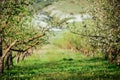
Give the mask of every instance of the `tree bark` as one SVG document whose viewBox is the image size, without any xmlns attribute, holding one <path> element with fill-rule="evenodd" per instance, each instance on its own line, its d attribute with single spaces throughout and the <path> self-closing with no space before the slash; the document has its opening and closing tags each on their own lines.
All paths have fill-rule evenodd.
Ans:
<svg viewBox="0 0 120 80">
<path fill-rule="evenodd" d="M 117 58 L 117 64 L 120 68 L 120 55 L 118 55 Z"/>
<path fill-rule="evenodd" d="M 5 51 L 4 55 L 1 57 L 4 59 L 6 55 L 10 55 L 8 53 L 12 47 L 16 44 L 17 40 L 16 40 L 14 41 L 10 44 L 10 45 Z"/>
<path fill-rule="evenodd" d="M 21 58 L 22 62 L 26 56 L 27 52 L 26 50 L 22 55 L 22 60 Z"/>
<path fill-rule="evenodd" d="M 104 59 L 107 60 L 109 59 L 109 53 L 106 47 L 105 49 L 104 47 L 103 51 L 104 55 Z"/>
<path fill-rule="evenodd" d="M 0 74 L 4 73 L 3 72 L 3 61 L 1 56 L 0 58 Z"/>
<path fill-rule="evenodd" d="M 16 55 L 16 65 L 18 63 L 20 59 L 20 54 L 22 53 L 18 52 Z"/>
<path fill-rule="evenodd" d="M 6 57 L 5 63 L 5 67 L 8 71 L 10 67 L 13 66 L 13 62 L 12 53 L 13 52 L 9 51 L 7 56 Z"/>
<path fill-rule="evenodd" d="M 108 60 L 109 56 L 108 58 L 109 53 L 107 52 L 105 52 L 104 55 L 105 60 Z"/>
<path fill-rule="evenodd" d="M 3 53 L 2 48 L 2 44 L 3 36 L 2 38 L 3 35 L 1 30 L 0 33 L 0 74 L 4 73 L 3 72 L 3 64 L 2 55 Z"/>
<path fill-rule="evenodd" d="M 110 64 L 114 63 L 113 62 L 112 51 L 110 49 Z"/>
</svg>

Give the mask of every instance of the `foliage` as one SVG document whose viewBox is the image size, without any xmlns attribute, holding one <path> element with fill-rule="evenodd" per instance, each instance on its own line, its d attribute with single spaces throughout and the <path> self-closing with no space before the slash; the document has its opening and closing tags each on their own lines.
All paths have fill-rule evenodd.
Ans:
<svg viewBox="0 0 120 80">
<path fill-rule="evenodd" d="M 92 6 L 88 8 L 88 11 L 87 11 L 92 18 L 93 19 L 83 20 L 85 21 L 79 24 L 77 23 L 72 23 L 72 25 L 70 24 L 68 25 L 71 32 L 80 36 L 78 39 L 78 37 L 76 36 L 77 39 L 75 41 L 75 36 L 73 39 L 71 36 L 72 41 L 74 41 L 75 42 L 71 42 L 75 44 L 78 46 L 81 44 L 79 38 L 82 40 L 84 41 L 85 38 L 85 43 L 87 44 L 84 44 L 90 47 L 89 48 L 97 49 L 101 51 L 102 50 L 105 55 L 105 58 L 107 55 L 107 58 L 110 52 L 110 61 L 112 64 L 113 60 L 115 60 L 118 56 L 119 58 L 120 52 L 120 41 L 119 43 L 120 35 L 119 37 L 120 32 L 119 17 L 120 10 L 119 9 L 119 4 L 120 4 L 119 0 L 100 0 L 98 1 L 88 0 L 89 6 Z M 86 48 L 86 46 L 85 45 L 84 49 Z M 77 2 L 76 0 L 75 2 Z M 76 44 L 80 44 L 78 45 Z"/>
<path fill-rule="evenodd" d="M 11 52 L 10 54 L 9 51 L 10 53 L 10 49 L 13 45 L 14 47 L 14 45 L 17 41 L 14 35 L 12 35 L 16 33 L 15 30 L 17 30 L 15 26 L 19 26 L 21 25 L 21 21 L 23 17 L 27 14 L 29 14 L 26 12 L 29 12 L 28 8 L 26 7 L 30 4 L 29 1 L 25 0 L 27 1 L 19 0 L 20 1 L 15 0 L 11 0 L 7 1 L 4 0 L 0 1 L 0 8 L 1 6 L 0 11 L 0 34 L 2 34 L 2 36 L 0 36 L 0 44 L 1 42 L 0 47 L 0 51 L 1 49 L 0 53 L 1 57 L 0 55 L 0 72 L 1 74 L 4 68 L 4 63 L 3 65 L 5 57 L 8 58 L 8 57 L 6 57 L 7 53 L 9 55 L 9 59 L 10 59 Z M 8 64 L 7 61 L 6 62 L 6 64 Z M 7 59 L 5 59 L 7 60 L 9 60 Z"/>
<path fill-rule="evenodd" d="M 96 36 L 100 36 L 96 38 L 92 38 L 95 40 L 93 41 L 97 41 L 97 46 L 98 46 L 103 49 L 106 49 L 106 52 L 110 53 L 110 51 L 112 56 L 115 55 L 119 56 L 120 51 L 119 48 L 120 50 L 120 45 L 118 44 L 120 44 L 119 40 L 120 38 L 119 33 L 120 35 L 120 29 L 119 18 L 119 14 L 120 12 L 119 7 L 120 1 L 118 0 L 100 0 L 96 2 L 95 0 L 91 7 L 92 9 L 91 8 L 91 13 L 94 24 L 93 26 L 94 26 L 98 29 L 96 30 L 97 32 Z M 111 62 L 113 61 L 111 58 Z"/>
<path fill-rule="evenodd" d="M 70 51 L 78 52 L 87 56 L 95 56 L 95 53 L 98 53 L 99 55 L 100 51 L 98 52 L 96 52 L 97 50 L 91 46 L 91 43 L 90 45 L 88 39 L 90 38 L 79 35 L 74 34 L 67 30 L 65 30 L 65 31 L 60 34 L 59 32 L 60 35 L 56 35 L 56 36 L 60 36 L 55 38 L 52 40 L 52 43 L 60 48 L 65 49 L 72 50 Z"/>
<path fill-rule="evenodd" d="M 18 0 L 20 1 L 15 0 L 11 0 L 7 1 L 3 0 L 0 3 L 0 8 L 1 6 L 0 13 L 0 31 L 2 35 L 0 38 L 2 43 L 0 48 L 3 49 L 3 52 L 0 53 L 2 56 L 0 56 L 1 61 L 4 61 L 0 65 L 4 65 L 3 63 L 5 62 L 5 63 L 5 67 L 7 63 L 8 68 L 10 66 L 9 63 L 10 62 L 12 63 L 13 58 L 17 57 L 21 57 L 22 54 L 22 58 L 23 60 L 25 56 L 28 55 L 28 50 L 29 50 L 36 46 L 37 45 L 42 45 L 46 43 L 46 39 L 45 32 L 48 30 L 37 29 L 32 25 L 31 21 L 33 17 L 30 15 L 35 13 L 31 12 L 32 7 L 34 0 L 33 2 L 28 0 L 22 1 L 24 0 Z M 16 54 L 12 55 L 14 54 L 10 52 L 14 52 Z M 0 69 L 1 71 L 2 69 L 2 68 Z M 30 56 L 30 53 L 29 54 Z"/>
</svg>

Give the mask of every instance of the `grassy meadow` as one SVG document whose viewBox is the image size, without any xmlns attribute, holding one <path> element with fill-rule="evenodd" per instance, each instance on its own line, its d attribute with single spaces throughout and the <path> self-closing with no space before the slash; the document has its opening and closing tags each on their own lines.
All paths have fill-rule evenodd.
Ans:
<svg viewBox="0 0 120 80">
<path fill-rule="evenodd" d="M 108 61 L 104 61 L 104 60 L 101 55 L 101 54 L 96 55 L 94 58 L 91 56 L 88 57 L 81 54 L 82 53 L 71 51 L 73 50 L 61 49 L 53 45 L 46 45 L 46 46 L 41 48 L 41 50 L 35 50 L 33 55 L 28 57 L 23 61 L 18 63 L 14 65 L 11 70 L 5 71 L 4 76 L 3 75 L 1 79 L 0 77 L 0 80 L 119 80 L 120 78 L 120 68 L 114 64 L 110 65 Z"/>
</svg>

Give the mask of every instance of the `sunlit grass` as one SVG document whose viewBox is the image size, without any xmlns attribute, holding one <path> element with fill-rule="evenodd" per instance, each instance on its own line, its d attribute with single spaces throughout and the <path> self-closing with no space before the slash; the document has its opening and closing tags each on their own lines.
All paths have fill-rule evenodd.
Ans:
<svg viewBox="0 0 120 80">
<path fill-rule="evenodd" d="M 3 75 L 2 80 L 100 80 L 119 80 L 120 78 L 120 68 L 114 64 L 109 64 L 109 62 L 107 61 L 103 61 L 105 60 L 100 57 L 97 57 L 97 56 L 93 58 L 94 57 L 87 57 L 79 53 L 74 52 L 69 50 L 60 49 L 54 46 L 51 46 L 49 45 L 41 50 L 46 51 L 42 53 L 39 53 L 39 51 L 34 51 L 37 53 L 35 53 L 31 56 L 25 59 L 24 61 L 20 62 L 14 66 L 11 70 L 5 72 L 4 77 Z M 41 57 L 39 56 L 43 54 L 45 54 L 44 57 Z"/>
</svg>

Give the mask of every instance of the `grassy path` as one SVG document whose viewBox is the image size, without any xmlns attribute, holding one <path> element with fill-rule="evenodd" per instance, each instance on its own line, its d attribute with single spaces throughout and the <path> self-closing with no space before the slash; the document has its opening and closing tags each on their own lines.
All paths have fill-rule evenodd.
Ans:
<svg viewBox="0 0 120 80">
<path fill-rule="evenodd" d="M 35 51 L 35 53 L 31 56 L 25 59 L 24 61 L 17 64 L 10 70 L 5 72 L 5 76 L 2 77 L 1 80 L 120 80 L 120 68 L 119 68 L 113 64 L 114 65 L 108 65 L 110 64 L 102 59 L 103 58 L 97 57 L 94 58 L 90 57 L 89 58 L 84 56 L 79 53 L 76 53 L 72 51 L 68 50 L 60 49 L 52 45 L 47 45 L 39 50 Z"/>
</svg>

